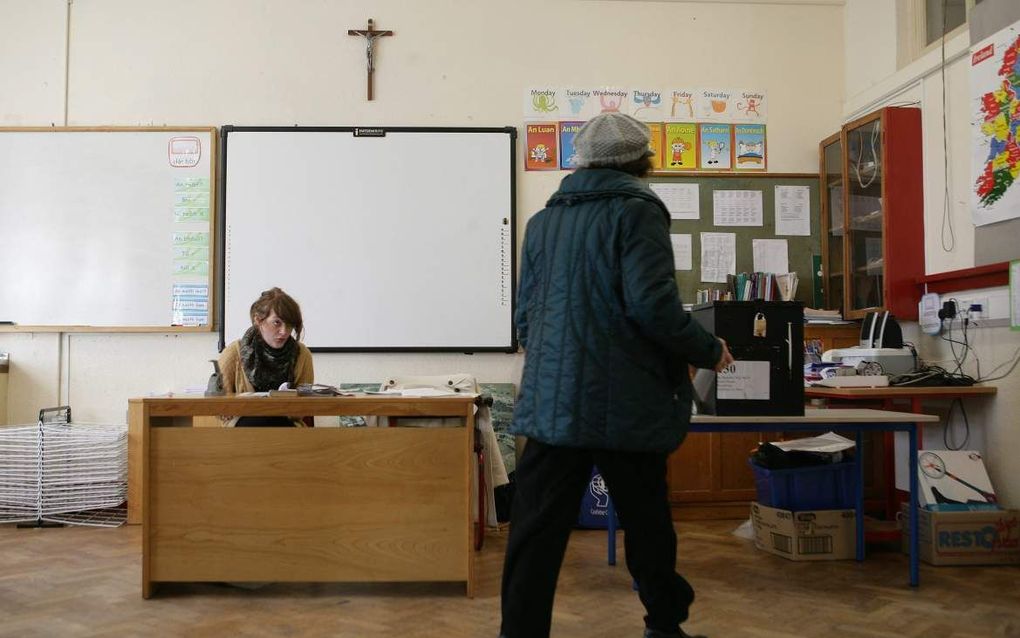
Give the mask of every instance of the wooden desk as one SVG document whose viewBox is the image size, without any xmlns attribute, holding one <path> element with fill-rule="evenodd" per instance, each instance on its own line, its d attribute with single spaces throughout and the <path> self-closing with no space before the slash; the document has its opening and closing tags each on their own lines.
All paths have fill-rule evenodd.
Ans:
<svg viewBox="0 0 1020 638">
<path fill-rule="evenodd" d="M 911 401 L 911 412 L 920 413 L 922 402 L 927 399 L 960 399 L 969 397 L 994 395 L 998 392 L 995 386 L 974 385 L 974 386 L 898 386 L 867 388 L 863 387 L 847 388 L 834 388 L 815 386 L 805 387 L 805 398 L 835 399 L 840 401 L 851 402 L 871 401 L 889 403 L 899 400 Z"/>
<path fill-rule="evenodd" d="M 909 401 L 909 411 L 918 414 L 922 414 L 922 404 L 925 400 L 940 399 L 961 399 L 971 397 L 992 396 L 997 393 L 997 387 L 993 386 L 975 385 L 973 386 L 896 386 L 867 388 L 863 387 L 849 388 L 834 388 L 815 386 L 805 388 L 805 399 L 824 399 L 828 402 L 837 402 L 843 404 L 871 403 L 879 405 L 886 410 L 894 410 L 898 401 Z M 886 516 L 891 521 L 898 510 L 897 493 L 893 469 L 895 457 L 891 431 L 885 438 L 885 472 L 887 477 Z M 918 428 L 916 448 L 923 448 L 923 429 Z"/>
<path fill-rule="evenodd" d="M 474 596 L 474 570 L 470 504 L 474 422 L 473 397 L 413 398 L 390 396 L 326 398 L 254 397 L 132 399 L 129 403 L 129 436 L 136 435 L 134 455 L 129 442 L 129 474 L 141 477 L 133 495 L 139 501 L 143 528 L 142 567 L 142 597 L 150 598 L 155 582 L 185 581 L 465 581 L 467 596 Z M 303 415 L 360 415 L 464 418 L 465 428 L 191 428 L 191 418 L 212 415 L 274 416 Z"/>
<path fill-rule="evenodd" d="M 865 409 L 818 409 L 806 408 L 804 416 L 724 416 L 696 415 L 692 417 L 689 432 L 750 432 L 840 430 L 855 431 L 857 449 L 861 449 L 864 431 L 907 431 L 911 444 L 909 459 L 910 492 L 908 581 L 911 586 L 919 585 L 917 502 L 918 486 L 916 437 L 919 424 L 939 421 L 936 416 Z M 858 561 L 864 560 L 865 552 L 863 501 L 864 480 L 862 455 L 858 453 L 855 458 L 857 477 L 857 491 L 855 496 L 856 524 L 856 556 Z M 615 564 L 615 517 L 609 515 L 609 563 Z"/>
</svg>

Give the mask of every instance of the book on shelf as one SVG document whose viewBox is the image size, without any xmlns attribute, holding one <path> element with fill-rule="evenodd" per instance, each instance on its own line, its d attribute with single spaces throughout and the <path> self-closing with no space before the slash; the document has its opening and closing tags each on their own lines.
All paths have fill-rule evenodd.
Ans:
<svg viewBox="0 0 1020 638">
<path fill-rule="evenodd" d="M 775 275 L 775 281 L 781 301 L 791 301 L 795 299 L 799 280 L 798 276 L 796 272 L 791 272 Z"/>
<path fill-rule="evenodd" d="M 751 273 L 743 272 L 738 274 L 728 276 L 727 284 L 729 293 L 733 299 L 743 301 L 759 300 L 770 301 L 791 301 L 795 299 L 799 280 L 796 272 L 784 273 L 753 272 Z"/>
</svg>

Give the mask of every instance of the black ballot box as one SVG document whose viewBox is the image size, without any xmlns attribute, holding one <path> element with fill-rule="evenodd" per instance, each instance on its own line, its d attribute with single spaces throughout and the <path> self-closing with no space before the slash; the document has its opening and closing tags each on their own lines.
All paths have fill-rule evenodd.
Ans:
<svg viewBox="0 0 1020 638">
<path fill-rule="evenodd" d="M 730 416 L 759 415 L 804 416 L 803 343 L 803 302 L 758 301 L 717 301 L 694 307 L 692 317 L 708 330 L 726 341 L 736 363 L 714 376 L 699 404 L 699 409 L 711 413 Z"/>
</svg>

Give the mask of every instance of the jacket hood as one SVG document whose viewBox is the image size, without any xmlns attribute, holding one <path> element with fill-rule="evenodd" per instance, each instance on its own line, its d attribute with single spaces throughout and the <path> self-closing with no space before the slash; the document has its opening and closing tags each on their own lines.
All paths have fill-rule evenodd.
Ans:
<svg viewBox="0 0 1020 638">
<path fill-rule="evenodd" d="M 646 184 L 636 177 L 621 171 L 602 168 L 580 169 L 564 178 L 558 191 L 551 196 L 546 205 L 547 207 L 562 206 L 571 206 L 590 201 L 620 197 L 643 199 L 657 205 L 668 218 L 668 211 L 661 200 Z"/>
</svg>

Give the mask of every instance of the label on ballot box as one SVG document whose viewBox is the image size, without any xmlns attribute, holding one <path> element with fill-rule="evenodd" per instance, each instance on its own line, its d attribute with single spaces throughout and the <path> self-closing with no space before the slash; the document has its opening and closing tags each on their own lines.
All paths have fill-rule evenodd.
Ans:
<svg viewBox="0 0 1020 638">
<path fill-rule="evenodd" d="M 754 400 L 761 400 L 768 401 L 770 397 L 770 363 L 766 361 L 734 361 L 717 375 L 717 399 Z"/>
</svg>

